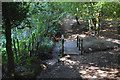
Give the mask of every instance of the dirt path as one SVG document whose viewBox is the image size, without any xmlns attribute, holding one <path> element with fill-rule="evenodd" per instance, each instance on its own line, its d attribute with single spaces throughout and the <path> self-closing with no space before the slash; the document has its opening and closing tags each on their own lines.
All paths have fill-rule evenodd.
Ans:
<svg viewBox="0 0 120 80">
<path fill-rule="evenodd" d="M 66 21 L 63 27 L 65 32 L 66 37 L 65 42 L 65 53 L 68 53 L 72 55 L 69 55 L 65 56 L 59 60 L 61 61 L 59 63 L 56 59 L 52 61 L 54 64 L 47 66 L 48 67 L 37 76 L 37 79 L 44 78 L 76 78 L 73 80 L 82 80 L 80 79 L 90 80 L 91 78 L 97 80 L 99 79 L 106 80 L 106 79 L 109 80 L 113 79 L 120 80 L 120 49 L 116 49 L 107 51 L 103 51 L 88 53 L 84 53 L 84 55 L 75 55 L 79 53 L 79 52 L 76 47 L 76 36 L 79 34 L 73 34 L 72 31 L 72 26 L 71 26 L 74 22 L 74 20 L 66 20 Z M 56 46 L 55 49 L 54 55 L 58 60 L 58 55 L 60 48 L 60 46 Z M 81 35 L 81 37 L 85 37 L 85 35 Z M 74 53 L 76 54 L 73 54 Z"/>
<path fill-rule="evenodd" d="M 101 79 L 107 78 L 110 79 L 117 79 L 119 80 L 120 78 L 120 72 L 119 74 L 120 68 L 120 62 L 118 61 L 120 57 L 120 50 L 115 50 L 117 51 L 106 51 L 102 52 L 92 53 L 81 55 L 68 55 L 62 58 L 61 61 L 62 62 L 59 62 L 53 65 L 48 67 L 48 69 L 47 69 L 40 74 L 41 75 L 37 77 L 39 78 L 71 78 L 88 79 L 92 78 Z"/>
</svg>

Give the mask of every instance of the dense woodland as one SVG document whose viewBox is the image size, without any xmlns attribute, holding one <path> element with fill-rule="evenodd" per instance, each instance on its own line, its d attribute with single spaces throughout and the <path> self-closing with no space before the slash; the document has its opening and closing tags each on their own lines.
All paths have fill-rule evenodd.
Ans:
<svg viewBox="0 0 120 80">
<path fill-rule="evenodd" d="M 103 24 L 113 20 L 114 21 L 119 23 L 112 23 L 116 26 L 117 34 L 117 35 L 119 39 L 120 31 L 120 22 L 119 24 L 120 18 L 120 3 L 116 2 L 3 2 L 2 5 L 2 35 L 1 40 L 2 46 L 0 54 L 2 54 L 2 73 L 3 79 L 8 78 L 36 78 L 37 75 L 44 69 L 44 65 L 43 60 L 53 59 L 52 58 L 52 52 L 55 46 L 56 42 L 59 42 L 62 34 L 65 34 L 63 29 L 62 28 L 63 22 L 64 24 L 64 19 L 69 19 L 73 16 L 77 23 L 73 26 L 77 27 L 81 26 L 81 30 L 80 31 L 84 33 L 88 32 L 89 35 L 94 33 L 94 35 L 98 37 L 102 34 L 101 30 L 105 28 Z M 22 75 L 21 72 L 29 72 L 27 75 L 27 73 Z M 83 21 L 84 23 L 84 27 L 80 25 Z M 21 67 L 27 68 L 22 71 Z M 58 57 L 62 57 L 61 55 Z"/>
</svg>

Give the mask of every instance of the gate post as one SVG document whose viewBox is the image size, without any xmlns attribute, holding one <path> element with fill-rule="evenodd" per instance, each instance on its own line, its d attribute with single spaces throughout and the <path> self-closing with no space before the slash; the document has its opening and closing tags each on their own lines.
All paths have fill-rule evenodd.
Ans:
<svg viewBox="0 0 120 80">
<path fill-rule="evenodd" d="M 62 44 L 62 57 L 64 54 L 64 35 L 61 36 Z"/>
<path fill-rule="evenodd" d="M 83 39 L 81 39 L 81 45 L 80 43 L 81 49 L 81 56 L 83 53 Z"/>
<path fill-rule="evenodd" d="M 77 47 L 79 47 L 79 39 L 77 35 Z"/>
<path fill-rule="evenodd" d="M 83 39 L 78 36 L 77 37 L 77 46 L 79 50 L 80 52 L 81 50 L 81 55 L 82 55 L 84 50 L 83 49 Z"/>
<path fill-rule="evenodd" d="M 81 50 L 81 41 L 79 36 L 79 50 Z"/>
</svg>

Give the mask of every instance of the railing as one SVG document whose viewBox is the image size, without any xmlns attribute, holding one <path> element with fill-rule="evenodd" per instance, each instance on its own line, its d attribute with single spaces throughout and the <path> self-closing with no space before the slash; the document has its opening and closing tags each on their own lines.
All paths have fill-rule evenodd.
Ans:
<svg viewBox="0 0 120 80">
<path fill-rule="evenodd" d="M 64 35 L 61 36 L 62 48 L 62 52 L 61 50 L 63 56 L 64 54 Z"/>
<path fill-rule="evenodd" d="M 81 55 L 82 55 L 84 50 L 83 49 L 83 39 L 81 37 L 77 36 L 77 46 L 79 49 L 80 52 L 81 50 Z M 61 38 L 62 46 L 62 50 L 61 51 L 63 57 L 64 54 L 64 35 L 62 35 Z"/>
<path fill-rule="evenodd" d="M 77 36 L 77 46 L 81 52 L 81 56 L 82 55 L 84 50 L 83 49 L 83 39 L 79 36 Z"/>
</svg>

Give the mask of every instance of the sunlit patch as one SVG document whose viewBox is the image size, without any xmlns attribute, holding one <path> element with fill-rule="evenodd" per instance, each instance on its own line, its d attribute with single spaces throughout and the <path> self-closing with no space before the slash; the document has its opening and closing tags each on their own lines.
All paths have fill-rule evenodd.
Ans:
<svg viewBox="0 0 120 80">
<path fill-rule="evenodd" d="M 117 53 L 109 52 L 109 54 L 116 55 L 120 54 L 120 53 Z"/>
<path fill-rule="evenodd" d="M 67 60 L 65 61 L 73 65 L 76 64 L 76 61 Z"/>
<path fill-rule="evenodd" d="M 120 44 L 120 40 L 114 39 L 108 38 L 110 39 L 106 39 L 106 41 L 110 41 L 115 43 Z"/>
<path fill-rule="evenodd" d="M 111 21 L 113 19 L 108 18 L 104 20 L 108 21 Z"/>
<path fill-rule="evenodd" d="M 91 64 L 95 64 L 93 63 L 88 63 Z"/>
<path fill-rule="evenodd" d="M 120 36 L 120 35 L 116 34 L 114 35 L 116 36 Z"/>
<path fill-rule="evenodd" d="M 111 27 L 113 27 L 113 25 L 108 26 Z"/>
<path fill-rule="evenodd" d="M 109 38 L 105 39 L 105 37 L 101 36 L 99 36 L 99 38 L 104 39 L 107 41 L 110 41 L 114 43 L 120 44 L 120 40 L 116 39 Z"/>
<path fill-rule="evenodd" d="M 76 19 L 71 20 L 74 22 L 77 22 Z"/>
<path fill-rule="evenodd" d="M 68 66 L 71 68 L 73 68 L 73 66 Z"/>
<path fill-rule="evenodd" d="M 86 74 L 88 72 L 84 71 L 79 71 L 79 73 Z"/>
<path fill-rule="evenodd" d="M 110 31 L 115 32 L 118 30 L 106 29 L 104 30 L 100 30 L 103 32 L 109 31 L 112 32 Z M 110 26 L 112 26 L 111 24 Z M 111 32 L 111 34 L 112 34 L 112 33 Z"/>
<path fill-rule="evenodd" d="M 59 59 L 61 60 L 59 61 L 64 61 L 68 58 L 64 57 Z"/>
<path fill-rule="evenodd" d="M 60 61 L 63 61 L 65 65 L 66 65 L 71 68 L 72 68 L 74 67 L 70 65 L 79 65 L 80 62 L 78 61 L 73 61 L 69 59 L 68 60 L 69 55 L 67 56 L 66 56 L 60 59 Z"/>
<path fill-rule="evenodd" d="M 77 36 L 81 36 L 79 37 L 84 38 L 88 36 L 85 34 L 74 34 L 69 36 L 68 37 L 68 38 L 64 40 L 68 41 L 72 41 L 77 40 Z"/>
<path fill-rule="evenodd" d="M 116 73 L 120 72 L 117 70 L 119 69 L 114 69 L 102 67 L 88 66 L 81 66 L 81 70 L 78 72 L 81 73 L 81 77 L 84 79 L 85 78 L 95 78 L 99 79 L 108 78 L 112 79 L 116 77 Z"/>
<path fill-rule="evenodd" d="M 98 38 L 104 39 L 106 37 L 101 36 Z"/>
<path fill-rule="evenodd" d="M 99 69 L 99 67 L 91 66 L 87 69 Z"/>
<path fill-rule="evenodd" d="M 40 66 L 44 69 L 48 68 L 43 64 L 40 64 Z"/>
<path fill-rule="evenodd" d="M 102 30 L 104 32 L 108 30 Z"/>
<path fill-rule="evenodd" d="M 79 35 L 80 37 L 85 38 L 87 36 L 84 34 Z"/>
<path fill-rule="evenodd" d="M 60 61 L 64 61 L 68 59 L 70 56 L 71 55 L 67 55 L 67 56 L 60 58 Z"/>
<path fill-rule="evenodd" d="M 99 73 L 105 73 L 105 71 L 99 70 L 96 71 Z"/>
<path fill-rule="evenodd" d="M 69 55 L 68 55 L 64 57 L 66 57 L 67 58 L 71 56 Z"/>
<path fill-rule="evenodd" d="M 91 51 L 93 50 L 91 48 L 87 48 Z"/>
</svg>

